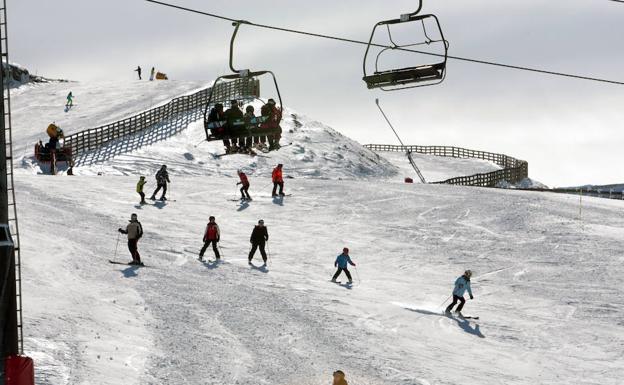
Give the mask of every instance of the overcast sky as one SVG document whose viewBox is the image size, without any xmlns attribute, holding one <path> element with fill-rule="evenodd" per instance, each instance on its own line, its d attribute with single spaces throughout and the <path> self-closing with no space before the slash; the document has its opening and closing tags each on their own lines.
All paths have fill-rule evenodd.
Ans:
<svg viewBox="0 0 624 385">
<path fill-rule="evenodd" d="M 552 186 L 624 182 L 622 146 L 624 142 L 624 86 L 594 83 L 449 60 L 447 78 L 442 85 L 389 93 L 368 90 L 362 79 L 363 46 L 245 27 L 239 33 L 236 62 L 238 67 L 273 70 L 277 75 L 285 105 L 327 124 L 362 143 L 398 143 L 375 106 L 377 96 L 406 144 L 451 145 L 504 153 L 528 161 L 530 177 Z M 10 59 L 43 76 L 84 81 L 119 80 L 133 82 L 135 66 L 156 67 L 175 79 L 208 81 L 228 71 L 229 38 L 233 29 L 229 22 L 166 8 L 139 0 L 7 0 Z M 489 60 L 624 81 L 624 4 L 605 0 L 428 0 L 422 12 L 437 14 L 450 45 L 450 55 Z M 170 0 L 175 4 L 255 22 L 367 40 L 374 23 L 414 10 L 416 1 L 317 0 L 313 1 L 274 0 L 241 1 Z M 263 97 L 272 97 L 268 82 L 264 84 Z M 414 28 L 414 40 L 421 40 L 420 30 Z"/>
</svg>

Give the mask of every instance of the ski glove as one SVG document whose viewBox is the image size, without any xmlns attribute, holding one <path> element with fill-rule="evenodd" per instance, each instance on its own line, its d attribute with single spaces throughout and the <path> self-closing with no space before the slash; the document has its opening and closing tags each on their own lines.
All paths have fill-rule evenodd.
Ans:
<svg viewBox="0 0 624 385">
<path fill-rule="evenodd" d="M 123 229 L 122 228 L 118 228 L 118 232 L 121 233 L 123 233 Z"/>
<path fill-rule="evenodd" d="M 470 295 L 470 298 L 471 300 L 474 299 L 473 295 Z"/>
</svg>

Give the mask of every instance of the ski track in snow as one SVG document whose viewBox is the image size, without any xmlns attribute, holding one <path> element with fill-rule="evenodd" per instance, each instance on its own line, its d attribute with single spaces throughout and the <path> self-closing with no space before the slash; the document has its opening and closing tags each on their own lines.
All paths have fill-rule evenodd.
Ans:
<svg viewBox="0 0 624 385">
<path fill-rule="evenodd" d="M 218 144 L 195 145 L 204 133 L 196 122 L 174 137 L 101 164 L 78 169 L 75 177 L 35 175 L 27 162 L 15 173 L 22 245 L 26 352 L 36 360 L 36 384 L 330 384 L 332 370 L 343 369 L 351 384 L 558 384 L 619 385 L 624 374 L 624 302 L 621 281 L 623 273 L 621 250 L 624 207 L 622 202 L 586 197 L 580 223 L 577 197 L 527 192 L 400 183 L 405 165 L 395 158 L 396 167 L 321 124 L 298 115 L 302 127 L 288 134 L 295 144 L 261 159 L 238 155 L 214 162 Z M 26 154 L 48 123 L 41 115 L 57 109 L 52 102 L 72 89 L 82 110 L 71 110 L 63 126 L 79 128 L 83 114 L 89 127 L 98 125 L 133 94 L 135 103 L 116 113 L 120 116 L 162 101 L 189 85 L 156 82 L 116 91 L 117 84 L 105 85 L 97 93 L 85 85 L 65 84 L 25 87 L 14 93 L 16 144 Z M 161 163 L 172 163 L 169 196 L 176 201 L 137 207 L 136 183 L 139 173 L 152 175 Z M 441 315 L 455 278 L 468 267 L 474 271 L 474 301 L 467 301 L 464 314 L 480 316 L 480 320 L 459 320 Z M 115 230 L 126 224 L 131 212 L 137 212 L 146 232 L 138 247 L 145 263 L 154 268 L 111 265 L 106 260 L 130 260 L 125 241 Z M 208 215 L 215 215 L 221 228 L 223 264 L 201 263 L 196 260 Z M 257 252 L 254 269 L 246 264 L 251 229 L 260 217 L 266 221 L 270 235 L 268 268 L 260 270 Z M 330 283 L 334 259 L 344 245 L 349 247 L 358 269 L 351 269 L 355 282 L 352 287 Z M 250 167 L 252 202 L 244 206 L 228 201 L 236 191 L 234 173 L 239 166 Z M 422 168 L 425 175 L 472 174 L 473 162 L 445 163 L 445 159 L 432 159 Z M 286 190 L 291 196 L 271 200 L 269 170 L 278 161 L 285 163 Z M 85 95 L 110 101 L 110 105 L 80 100 Z M 155 186 L 148 176 L 147 193 Z M 292 116 L 284 124 L 295 126 Z"/>
</svg>

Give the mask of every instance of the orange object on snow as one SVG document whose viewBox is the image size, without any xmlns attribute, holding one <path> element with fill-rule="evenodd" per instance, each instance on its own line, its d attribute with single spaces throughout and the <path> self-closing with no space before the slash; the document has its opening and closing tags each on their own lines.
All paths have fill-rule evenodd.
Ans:
<svg viewBox="0 0 624 385">
<path fill-rule="evenodd" d="M 333 373 L 333 384 L 331 385 L 348 385 L 348 384 L 345 378 L 345 373 L 340 370 L 338 370 Z"/>
<path fill-rule="evenodd" d="M 168 80 L 168 78 L 166 74 L 165 73 L 157 72 L 156 75 L 156 79 L 159 80 Z"/>
<path fill-rule="evenodd" d="M 57 137 L 58 135 L 58 131 L 61 129 L 53 123 L 47 127 L 46 131 L 50 138 Z"/>
</svg>

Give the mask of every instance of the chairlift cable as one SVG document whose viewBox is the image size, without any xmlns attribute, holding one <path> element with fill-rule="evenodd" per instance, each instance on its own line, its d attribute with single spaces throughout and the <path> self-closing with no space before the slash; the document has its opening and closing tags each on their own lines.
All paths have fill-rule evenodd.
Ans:
<svg viewBox="0 0 624 385">
<path fill-rule="evenodd" d="M 548 70 L 523 66 L 501 63 L 492 61 L 468 58 L 450 55 L 447 55 L 448 59 L 485 65 L 494 66 L 510 69 L 538 73 L 548 75 L 564 77 L 618 85 L 624 85 L 624 81 L 619 81 L 602 78 L 593 77 Z M 244 21 L 245 24 L 252 26 L 284 32 L 350 43 L 364 45 L 369 45 L 368 42 L 352 39 L 310 32 L 250 22 Z M 156 0 L 144 0 L 148 2 L 197 14 L 234 22 L 242 22 L 239 20 L 224 16 L 201 11 Z M 372 43 L 373 47 L 396 49 L 421 54 L 440 57 L 444 57 L 444 55 L 434 53 L 384 45 Z M 609 0 L 615 2 L 624 3 L 624 0 Z"/>
</svg>

